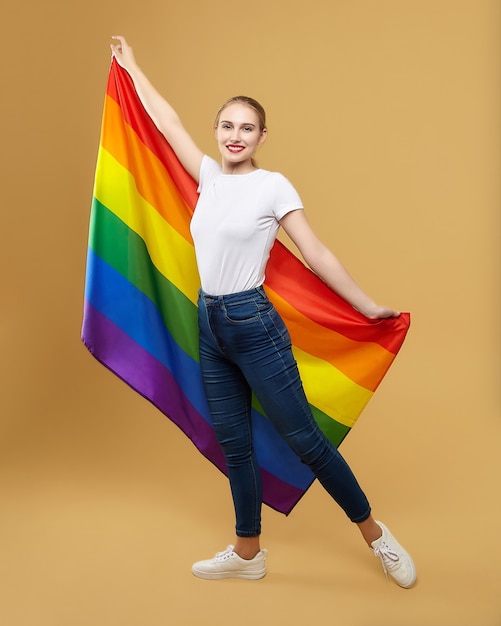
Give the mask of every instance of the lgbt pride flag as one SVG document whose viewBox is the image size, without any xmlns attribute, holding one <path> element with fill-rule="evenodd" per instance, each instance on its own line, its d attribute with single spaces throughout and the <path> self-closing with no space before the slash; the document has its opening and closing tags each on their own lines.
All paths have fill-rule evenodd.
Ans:
<svg viewBox="0 0 501 626">
<path fill-rule="evenodd" d="M 87 348 L 101 362 L 178 425 L 204 455 L 225 473 L 225 461 L 214 435 L 203 391 L 198 358 L 198 335 L 196 305 L 199 282 L 189 224 L 197 199 L 196 186 L 142 107 L 128 74 L 113 60 L 107 85 L 91 215 L 82 338 Z M 326 436 L 337 446 L 342 442 L 388 370 L 404 339 L 409 326 L 409 313 L 394 319 L 369 321 L 337 296 L 279 242 L 275 244 L 268 264 L 265 289 L 289 328 L 304 386 L 314 415 Z M 253 423 L 256 449 L 262 471 L 264 503 L 287 515 L 314 480 L 311 471 L 300 462 L 272 428 L 257 401 L 253 402 Z"/>
</svg>

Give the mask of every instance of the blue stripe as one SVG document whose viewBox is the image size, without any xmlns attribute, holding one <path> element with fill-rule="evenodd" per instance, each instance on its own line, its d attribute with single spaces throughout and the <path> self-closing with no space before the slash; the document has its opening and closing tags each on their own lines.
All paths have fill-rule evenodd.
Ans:
<svg viewBox="0 0 501 626">
<path fill-rule="evenodd" d="M 156 306 L 146 295 L 129 282 L 126 278 L 98 256 L 89 247 L 87 263 L 86 299 L 102 314 L 115 324 L 133 340 L 160 362 L 172 373 L 186 397 L 205 420 L 211 423 L 202 383 L 199 364 L 183 351 L 170 335 Z M 265 417 L 257 411 L 253 410 L 253 418 L 255 433 L 255 447 L 260 464 L 264 469 L 278 478 L 300 489 L 305 489 L 311 484 L 312 474 L 308 467 L 302 463 Z"/>
</svg>

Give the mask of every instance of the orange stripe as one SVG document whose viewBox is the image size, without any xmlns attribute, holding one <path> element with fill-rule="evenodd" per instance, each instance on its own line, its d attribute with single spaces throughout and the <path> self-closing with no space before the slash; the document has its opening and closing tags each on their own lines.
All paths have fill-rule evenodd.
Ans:
<svg viewBox="0 0 501 626">
<path fill-rule="evenodd" d="M 123 119 L 120 107 L 110 96 L 106 96 L 106 124 L 103 124 L 103 131 L 101 137 L 101 144 L 122 165 L 130 171 L 136 182 L 137 189 L 142 197 L 146 199 L 175 230 L 188 241 L 192 242 L 189 226 L 191 215 L 191 211 L 158 158 L 143 144 L 135 132 Z"/>
<path fill-rule="evenodd" d="M 303 351 L 329 363 L 359 385 L 374 392 L 393 360 L 395 356 L 377 344 L 352 340 L 332 330 L 319 325 L 299 312 L 270 288 L 266 287 L 267 294 L 285 320 L 291 336 L 292 343 Z M 374 365 L 367 371 L 367 363 Z"/>
<path fill-rule="evenodd" d="M 189 226 L 191 211 L 158 158 L 144 145 L 135 132 L 123 119 L 120 107 L 110 96 L 106 96 L 106 123 L 103 127 L 101 143 L 123 167 L 130 171 L 135 180 L 140 195 L 188 242 L 192 242 Z M 338 333 L 316 323 L 301 313 L 267 286 L 270 297 L 287 322 L 293 344 L 305 352 L 326 361 L 362 387 L 374 391 L 393 360 L 394 356 L 377 344 L 352 340 Z M 367 362 L 372 363 L 371 372 L 367 371 Z"/>
</svg>

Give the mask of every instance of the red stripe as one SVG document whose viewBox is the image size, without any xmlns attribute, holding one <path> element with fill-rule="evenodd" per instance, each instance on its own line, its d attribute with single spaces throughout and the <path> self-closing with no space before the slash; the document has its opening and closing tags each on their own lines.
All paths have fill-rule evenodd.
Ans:
<svg viewBox="0 0 501 626">
<path fill-rule="evenodd" d="M 307 317 L 321 325 L 337 332 L 353 340 L 376 343 L 396 355 L 410 324 L 410 313 L 402 313 L 400 317 L 380 320 L 370 320 L 358 312 L 328 287 L 278 240 L 274 246 L 266 272 L 266 284 L 291 305 Z"/>
<path fill-rule="evenodd" d="M 131 126 L 138 135 L 143 143 L 148 147 L 163 164 L 174 182 L 180 193 L 189 206 L 193 211 L 198 198 L 196 183 L 181 165 L 169 144 L 161 134 L 143 108 L 138 98 L 130 75 L 113 60 L 109 75 L 107 87 L 107 95 L 117 102 L 121 108 L 124 120 Z"/>
<path fill-rule="evenodd" d="M 371 321 L 356 311 L 352 307 L 329 288 L 278 240 L 272 250 L 266 272 L 266 284 L 297 310 L 314 321 L 353 340 L 374 342 L 396 355 L 404 339 L 410 324 L 410 314 L 404 313 L 398 318 Z M 132 80 L 127 72 L 113 59 L 107 87 L 107 94 L 120 105 L 124 119 L 134 130 L 143 142 L 158 158 L 164 165 L 180 193 L 193 211 L 198 198 L 196 183 L 181 165 L 173 151 L 144 110 L 136 94 Z"/>
</svg>

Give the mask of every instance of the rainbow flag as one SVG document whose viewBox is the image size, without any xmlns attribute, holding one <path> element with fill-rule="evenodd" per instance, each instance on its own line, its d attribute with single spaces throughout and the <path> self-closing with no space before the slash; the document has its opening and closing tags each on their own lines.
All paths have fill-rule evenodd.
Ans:
<svg viewBox="0 0 501 626">
<path fill-rule="evenodd" d="M 129 75 L 113 60 L 108 78 L 91 213 L 82 339 L 91 354 L 166 415 L 191 439 L 199 451 L 225 473 L 224 457 L 214 435 L 202 385 L 198 357 L 198 334 L 196 304 L 199 281 L 189 224 L 197 199 L 196 186 L 142 107 Z M 389 368 L 404 339 L 410 323 L 408 312 L 395 319 L 369 321 L 336 295 L 278 241 L 269 259 L 265 289 L 289 328 L 302 379 L 314 415 L 326 436 L 337 446 L 343 441 Z M 253 421 L 256 448 L 262 472 L 264 503 L 287 515 L 315 479 L 310 470 L 302 464 L 273 429 L 258 403 L 253 401 Z"/>
</svg>

